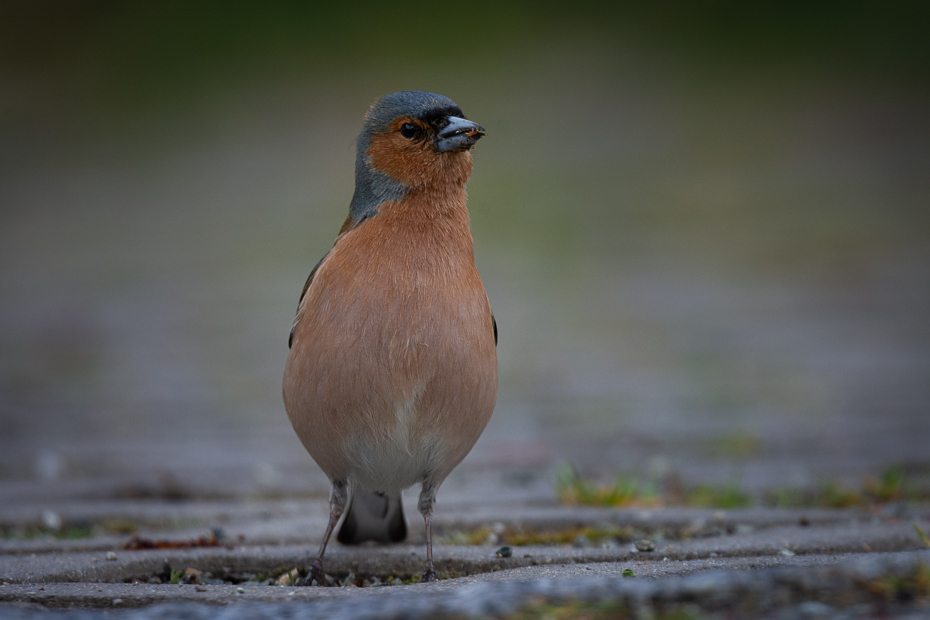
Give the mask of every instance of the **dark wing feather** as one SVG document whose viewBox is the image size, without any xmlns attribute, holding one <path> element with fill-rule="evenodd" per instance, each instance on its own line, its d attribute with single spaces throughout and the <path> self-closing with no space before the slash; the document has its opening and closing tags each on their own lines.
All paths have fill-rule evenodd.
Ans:
<svg viewBox="0 0 930 620">
<path fill-rule="evenodd" d="M 314 276 L 319 268 L 328 256 L 329 252 L 323 256 L 310 273 L 305 283 L 298 302 L 297 315 L 291 328 L 288 341 L 288 347 L 291 348 L 299 315 L 300 306 L 313 280 Z M 337 237 L 336 242 L 347 232 L 355 228 L 370 217 L 370 213 L 356 221 L 352 219 L 351 215 L 346 219 L 341 228 Z"/>
<path fill-rule="evenodd" d="M 492 321 L 494 338 L 495 342 L 495 346 L 497 346 L 498 342 L 498 329 L 496 321 L 496 319 L 492 312 Z"/>
<path fill-rule="evenodd" d="M 288 344 L 289 350 L 293 343 L 294 333 L 298 321 L 300 308 L 302 302 L 313 280 L 314 276 L 319 268 L 329 255 L 329 251 L 323 256 L 310 273 L 303 288 L 298 302 L 297 313 L 289 334 Z M 373 213 L 367 213 L 357 221 L 352 219 L 351 215 L 346 219 L 341 228 L 334 244 L 338 243 L 340 238 L 346 233 L 356 228 L 377 212 Z M 496 324 L 495 326 L 495 340 L 496 338 Z"/>
<path fill-rule="evenodd" d="M 297 313 L 299 316 L 299 310 L 302 302 L 308 290 L 317 271 L 329 253 L 327 253 L 313 268 L 308 277 L 303 288 L 298 302 Z M 295 320 L 292 326 L 289 334 L 288 345 L 289 350 L 293 343 L 294 333 L 297 323 L 297 319 L 295 316 Z"/>
</svg>

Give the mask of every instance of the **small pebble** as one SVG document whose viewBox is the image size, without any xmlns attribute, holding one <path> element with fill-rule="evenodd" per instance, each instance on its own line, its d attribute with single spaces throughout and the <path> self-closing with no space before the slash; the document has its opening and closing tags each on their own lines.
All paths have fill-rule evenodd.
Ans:
<svg viewBox="0 0 930 620">
<path fill-rule="evenodd" d="M 111 601 L 114 606 L 119 605 L 123 602 L 121 598 L 115 598 Z"/>
<path fill-rule="evenodd" d="M 638 551 L 647 552 L 651 552 L 655 550 L 655 544 L 651 541 L 647 539 L 643 539 L 636 542 L 635 546 Z"/>
<path fill-rule="evenodd" d="M 787 549 L 782 548 L 779 552 L 780 555 L 788 557 L 791 557 L 796 555 L 795 553 Z"/>
<path fill-rule="evenodd" d="M 245 591 L 246 590 L 242 587 L 237 587 L 236 589 L 236 593 L 239 594 L 243 594 Z"/>
<path fill-rule="evenodd" d="M 194 587 L 197 592 L 205 592 L 208 590 L 206 586 L 198 585 Z"/>
<path fill-rule="evenodd" d="M 298 568 L 294 567 L 289 571 L 281 575 L 278 579 L 278 583 L 285 586 L 292 585 L 297 582 L 299 576 L 299 572 Z"/>
<path fill-rule="evenodd" d="M 115 552 L 111 551 L 106 553 L 106 560 L 111 561 L 116 561 L 117 559 Z"/>
<path fill-rule="evenodd" d="M 502 558 L 508 558 L 512 556 L 512 548 L 509 546 L 501 546 L 496 553 L 496 556 Z"/>
<path fill-rule="evenodd" d="M 45 510 L 42 514 L 42 521 L 44 526 L 48 529 L 54 531 L 60 530 L 62 526 L 62 519 L 58 514 L 51 510 Z"/>
</svg>

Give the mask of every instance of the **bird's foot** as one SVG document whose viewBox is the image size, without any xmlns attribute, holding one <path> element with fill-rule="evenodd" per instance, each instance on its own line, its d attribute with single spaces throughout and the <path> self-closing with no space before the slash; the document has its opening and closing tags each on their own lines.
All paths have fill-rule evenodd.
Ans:
<svg viewBox="0 0 930 620">
<path fill-rule="evenodd" d="M 432 567 L 428 567 L 421 577 L 420 582 L 421 583 L 433 582 L 436 581 L 436 575 L 434 570 Z"/>
<path fill-rule="evenodd" d="M 326 585 L 321 561 L 317 558 L 312 564 L 309 570 L 307 577 L 300 580 L 297 585 L 304 586 L 322 586 Z"/>
</svg>

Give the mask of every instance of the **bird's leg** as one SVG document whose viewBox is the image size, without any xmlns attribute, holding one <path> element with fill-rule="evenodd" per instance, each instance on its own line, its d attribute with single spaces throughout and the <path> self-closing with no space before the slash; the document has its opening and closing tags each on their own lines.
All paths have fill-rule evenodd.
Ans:
<svg viewBox="0 0 930 620">
<path fill-rule="evenodd" d="M 431 484 L 424 482 L 419 498 L 418 505 L 418 509 L 424 517 L 425 522 L 426 544 L 426 569 L 420 580 L 421 583 L 435 581 L 436 577 L 433 565 L 432 554 L 431 531 L 431 516 L 435 502 L 436 494 L 436 488 Z"/>
<path fill-rule="evenodd" d="M 347 501 L 347 486 L 345 480 L 334 480 L 332 484 L 330 503 L 330 512 L 328 524 L 316 558 L 310 568 L 307 578 L 301 581 L 301 585 L 324 585 L 325 579 L 322 563 L 323 558 L 329 539 L 336 524 L 344 511 Z"/>
<path fill-rule="evenodd" d="M 421 583 L 430 582 L 436 580 L 432 557 L 431 531 L 430 514 L 424 515 L 426 532 L 426 569 L 421 578 Z"/>
</svg>

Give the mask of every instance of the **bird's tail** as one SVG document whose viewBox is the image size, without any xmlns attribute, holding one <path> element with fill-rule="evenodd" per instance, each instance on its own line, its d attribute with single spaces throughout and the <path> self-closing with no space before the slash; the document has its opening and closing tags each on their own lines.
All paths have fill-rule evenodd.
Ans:
<svg viewBox="0 0 930 620">
<path fill-rule="evenodd" d="M 385 495 L 359 489 L 354 492 L 337 537 L 338 542 L 348 545 L 357 544 L 367 541 L 373 541 L 383 543 L 396 543 L 404 540 L 407 535 L 407 530 L 400 493 Z"/>
</svg>

